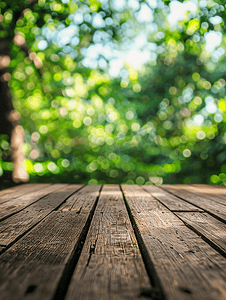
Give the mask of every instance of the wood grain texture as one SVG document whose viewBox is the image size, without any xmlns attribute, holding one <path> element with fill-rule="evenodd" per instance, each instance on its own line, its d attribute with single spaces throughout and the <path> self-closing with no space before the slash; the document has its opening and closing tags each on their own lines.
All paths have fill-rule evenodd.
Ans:
<svg viewBox="0 0 226 300">
<path fill-rule="evenodd" d="M 0 204 L 11 200 L 21 196 L 21 195 L 25 195 L 30 192 L 34 192 L 34 191 L 44 187 L 44 186 L 48 186 L 51 184 L 27 184 L 18 186 L 8 189 L 4 190 L 0 192 Z"/>
<path fill-rule="evenodd" d="M 22 299 L 31 300 L 39 300 L 43 299 L 48 300 L 52 299 L 54 295 L 66 265 L 69 264 L 72 257 L 76 249 L 76 243 L 84 227 L 88 217 L 83 214 L 79 214 L 70 211 L 64 212 L 58 211 L 54 211 L 46 219 L 23 238 L 12 246 L 6 252 L 1 255 L 0 266 L 0 289 L 1 299 L 12 300 Z"/>
<path fill-rule="evenodd" d="M 78 242 L 87 223 L 97 198 L 99 194 L 100 186 L 89 186 L 79 191 L 79 197 L 75 197 L 74 194 L 67 199 L 68 203 L 72 203 L 76 206 L 78 204 L 83 203 L 85 209 L 78 210 L 70 210 L 64 211 L 60 210 L 52 212 L 49 216 L 40 223 L 27 234 L 6 251 L 1 257 L 0 264 L 0 294 L 2 299 L 11 300 L 23 299 L 30 300 L 49 300 L 53 299 L 55 293 L 66 269 L 66 276 L 76 252 L 79 244 Z"/>
<path fill-rule="evenodd" d="M 74 273 L 65 300 L 83 299 L 101 300 L 136 299 L 144 299 L 142 296 L 142 291 L 150 291 L 150 287 L 149 279 L 145 270 L 130 221 L 128 215 L 119 186 L 114 185 L 110 186 L 104 186 L 99 199 L 83 249 Z"/>
<path fill-rule="evenodd" d="M 164 184 L 160 187 L 179 197 L 190 203 L 191 203 L 204 210 L 216 216 L 224 221 L 226 221 L 226 205 L 216 202 L 202 195 L 202 196 L 192 193 L 184 189 L 183 185 L 172 185 Z"/>
<path fill-rule="evenodd" d="M 0 204 L 0 221 L 11 215 L 20 211 L 48 194 L 62 187 L 63 186 L 53 185 L 40 185 L 38 190 L 32 191 L 34 192 L 29 192 L 26 194 Z"/>
<path fill-rule="evenodd" d="M 12 193 L 21 188 L 22 187 L 30 186 L 32 184 L 20 184 L 22 185 L 17 185 L 6 189 L 0 190 L 0 197 L 8 193 Z"/>
<path fill-rule="evenodd" d="M 226 257 L 226 224 L 225 224 L 206 213 L 190 212 L 182 213 L 184 212 L 176 212 L 175 214 L 185 223 L 189 225 L 192 228 L 200 235 L 207 239 L 211 244 L 215 245 L 217 250 L 218 248 L 221 253 L 223 252 Z"/>
<path fill-rule="evenodd" d="M 183 224 L 183 222 L 171 212 L 140 187 L 122 185 L 122 188 L 134 219 L 137 225 L 138 231 L 145 246 L 150 259 L 153 263 L 156 274 L 167 300 L 207 300 L 226 299 L 226 259 L 222 256 L 205 242 L 195 233 Z"/>
<path fill-rule="evenodd" d="M 222 187 L 224 188 L 218 186 L 214 187 L 212 185 L 208 186 L 198 185 L 184 185 L 185 189 L 194 193 L 200 196 L 203 196 L 208 198 L 219 203 L 226 205 L 226 187 Z"/>
<path fill-rule="evenodd" d="M 208 187 L 213 188 L 226 189 L 226 187 L 222 185 L 212 184 L 189 184 L 193 186 L 204 187 L 202 188 Z"/>
<path fill-rule="evenodd" d="M 55 191 L 29 206 L 23 209 L 23 210 L 1 222 L 0 231 L 0 245 L 4 246 L 8 246 L 39 222 L 66 200 L 65 199 L 82 187 L 79 185 L 73 185 L 55 184 Z"/>
<path fill-rule="evenodd" d="M 99 194 L 99 193 L 101 186 L 99 185 L 87 185 L 89 186 L 85 186 L 80 190 L 76 193 L 69 197 L 59 208 L 60 211 L 75 211 L 78 213 L 89 211 L 90 211 L 90 203 L 93 203 L 94 199 L 96 199 Z"/>
<path fill-rule="evenodd" d="M 143 189 L 150 193 L 153 197 L 157 199 L 168 208 L 172 211 L 203 211 L 203 210 L 191 204 L 184 201 L 177 197 L 158 187 L 153 185 L 146 185 L 142 187 L 144 188 Z"/>
</svg>

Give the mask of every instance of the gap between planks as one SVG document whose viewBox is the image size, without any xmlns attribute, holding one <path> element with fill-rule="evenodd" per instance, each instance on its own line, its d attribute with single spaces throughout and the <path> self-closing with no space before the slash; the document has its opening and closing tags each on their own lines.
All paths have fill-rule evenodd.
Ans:
<svg viewBox="0 0 226 300">
<path fill-rule="evenodd" d="M 51 185 L 37 186 L 35 190 L 36 191 L 30 191 L 24 195 L 17 197 L 0 204 L 0 221 L 2 221 L 29 206 L 52 192 L 56 191 L 65 186 L 66 185 L 57 184 L 55 185 Z"/>
<path fill-rule="evenodd" d="M 116 185 L 104 185 L 89 229 L 81 255 L 71 280 L 65 300 L 80 299 L 95 300 L 142 299 L 146 299 L 146 295 L 154 295 L 145 269 L 130 220 L 128 215 L 120 188 Z"/>
<path fill-rule="evenodd" d="M 217 187 L 213 188 L 214 187 L 201 187 L 198 185 L 191 185 L 185 184 L 181 187 L 186 190 L 199 196 L 204 197 L 210 199 L 215 202 L 220 203 L 224 205 L 226 205 L 226 189 L 225 187 L 221 188 Z"/>
<path fill-rule="evenodd" d="M 0 192 L 0 204 L 10 201 L 19 197 L 27 194 L 28 193 L 33 192 L 41 188 L 46 187 L 51 185 L 49 184 L 24 184 L 26 185 L 22 185 L 5 190 L 1 191 Z"/>
<path fill-rule="evenodd" d="M 125 195 L 126 200 L 130 208 L 133 220 L 136 222 L 137 230 L 141 237 L 141 241 L 145 246 L 151 262 L 153 263 L 155 272 L 166 297 L 171 300 L 194 299 L 205 300 L 209 299 L 213 300 L 226 298 L 226 288 L 225 284 L 226 280 L 226 261 L 222 256 L 190 229 L 176 216 L 140 187 L 123 185 L 122 189 Z"/>
<path fill-rule="evenodd" d="M 68 203 L 63 204 L 60 208 L 59 206 L 59 210 L 60 211 L 51 213 L 43 222 L 44 222 L 48 219 L 54 215 L 59 212 L 70 213 L 70 211 L 74 211 L 75 214 L 78 215 L 82 212 L 85 207 L 83 205 L 79 204 L 79 205 L 69 201 L 68 202 Z M 32 287 L 36 286 L 32 284 L 31 284 L 27 287 L 26 292 L 27 292 L 26 296 L 26 299 L 35 299 L 33 297 L 37 291 L 37 288 L 35 288 L 32 292 Z M 137 232 L 139 233 L 143 231 L 139 229 L 143 229 L 142 226 L 145 226 L 145 223 L 140 227 L 141 224 L 139 223 L 137 228 L 138 228 Z M 59 282 L 62 280 L 63 283 L 66 275 L 61 273 L 61 278 L 64 278 L 60 280 L 58 275 Z M 39 227 L 37 225 L 30 233 L 31 233 L 35 230 L 39 230 L 37 229 L 40 228 L 41 224 L 40 222 Z M 214 262 L 214 258 L 216 262 L 216 258 L 220 262 L 219 256 L 218 258 L 217 256 L 212 254 Z M 146 248 L 147 254 L 150 255 L 150 251 Z M 67 270 L 66 269 L 68 264 L 64 265 L 64 270 Z M 181 299 L 187 299 L 185 296 L 184 294 L 182 295 L 185 297 L 181 297 Z M 182 290 L 179 292 L 185 293 L 185 286 L 184 289 L 184 291 Z M 194 299 L 192 295 L 191 298 L 188 294 L 189 298 L 188 299 Z M 206 296 L 206 299 L 211 299 L 213 298 L 209 298 L 209 294 L 207 298 Z M 38 273 L 42 271 L 40 270 L 36 272 Z M 68 200 L 70 199 L 71 201 L 71 197 L 69 197 Z M 221 286 L 221 282 L 219 280 L 219 282 Z M 90 262 L 90 260 L 88 263 L 89 266 Z M 49 274 L 48 271 L 46 276 Z M 58 287 L 62 285 L 60 283 L 59 286 Z M 139 187 L 138 190 L 140 193 Z M 141 243 L 140 241 L 140 245 L 142 246 Z M 36 299 L 40 299 L 42 298 L 38 298 Z M 189 214 L 189 211 L 185 211 L 188 212 Z M 53 267 L 52 272 L 54 269 Z M 134 218 L 134 216 L 131 217 Z M 20 241 L 16 242 L 19 243 L 19 242 Z M 55 269 L 58 270 L 58 268 Z M 222 287 L 223 286 L 219 287 L 222 288 Z M 177 298 L 178 297 L 174 298 L 177 299 Z M 27 236 L 29 233 L 26 235 Z M 96 246 L 95 244 L 95 246 L 94 249 Z M 92 254 L 91 257 L 92 259 Z M 2 273 L 1 271 L 0 274 Z M 40 275 L 41 277 L 41 272 Z M 180 293 L 178 294 L 181 295 Z M 132 186 L 131 188 L 133 188 Z M 146 197 L 148 198 L 150 197 Z M 149 200 L 151 199 L 147 199 Z M 71 220 L 73 220 L 72 218 Z M 66 271 L 62 271 L 64 272 Z M 213 292 L 212 294 L 214 294 Z M 198 244 L 199 246 L 199 243 Z M 202 246 L 202 243 L 201 244 Z M 208 250 L 208 247 L 207 248 Z M 7 251 L 6 252 L 7 254 Z M 150 259 L 150 256 L 149 257 Z M 33 269 L 32 270 L 33 272 Z M 157 271 L 158 273 L 158 270 Z M 189 291 L 189 288 L 188 289 Z"/>
<path fill-rule="evenodd" d="M 71 209 L 64 211 L 60 208 L 56 211 L 51 212 L 45 219 L 31 230 L 4 253 L 1 255 L 0 266 L 0 294 L 5 299 L 15 299 L 38 300 L 43 299 L 48 300 L 52 300 L 56 291 L 60 292 L 60 296 L 64 290 L 73 267 L 76 261 L 81 245 L 82 240 L 89 226 L 99 193 L 100 186 L 92 186 L 89 194 L 86 187 L 69 197 L 65 202 L 72 203 L 76 206 L 85 206 L 79 211 Z"/>
<path fill-rule="evenodd" d="M 205 241 L 222 255 L 226 258 L 226 239 L 225 241 L 226 233 L 226 224 L 215 218 L 210 215 L 203 210 L 199 209 L 194 206 L 171 194 L 165 190 L 155 186 L 143 186 L 143 189 L 147 191 L 156 199 L 166 207 L 172 212 L 180 219 L 191 229 L 204 239 Z M 175 204 L 181 209 L 175 210 Z M 190 210 L 193 206 L 197 210 Z M 187 206 L 187 210 L 185 209 Z"/>
<path fill-rule="evenodd" d="M 27 233 L 41 221 L 48 216 L 51 212 L 55 210 L 71 195 L 84 186 L 80 185 L 72 185 L 56 184 L 56 190 L 49 194 L 27 207 L 13 215 L 1 222 L 0 233 L 0 245 L 5 246 L 7 250 L 7 248 L 17 241 Z"/>
<path fill-rule="evenodd" d="M 91 207 L 95 207 L 94 202 L 98 187 L 91 186 L 85 188 L 67 199 L 66 203 L 60 207 L 58 211 L 54 211 L 37 226 L 16 243 L 1 256 L 0 271 L 0 277 L 4 276 L 0 281 L 4 281 L 3 288 L 0 288 L 1 294 L 6 300 L 15 297 L 30 299 L 63 299 L 71 274 L 79 256 L 77 252 L 82 237 L 86 236 L 84 221 L 86 217 L 86 223 L 94 222 L 97 226 L 92 226 L 86 239 L 83 251 L 78 262 L 87 257 L 86 271 L 88 282 L 90 277 L 94 279 L 93 284 L 83 285 L 85 293 L 88 286 L 91 292 L 89 299 L 129 299 L 146 299 L 146 296 L 151 294 L 151 287 L 137 245 L 133 231 L 119 187 L 105 187 L 101 197 L 98 202 L 99 205 L 95 211 L 95 217 L 90 216 Z M 95 281 L 95 276 L 91 276 L 95 265 L 100 272 Z M 99 239 L 92 243 L 98 230 Z M 103 259 L 109 262 L 108 266 L 101 263 Z M 95 289 L 98 282 L 103 284 L 99 289 Z M 75 271 L 79 276 L 82 275 L 78 272 L 79 264 Z M 78 292 L 81 282 L 76 289 L 76 299 Z M 100 223 L 100 215 L 105 221 Z M 106 247 L 106 257 L 102 252 Z M 67 249 L 62 252 L 61 246 Z M 105 244 L 104 240 L 110 242 Z M 60 219 L 65 216 L 63 221 Z M 88 246 L 91 241 L 91 247 Z M 92 298 L 95 293 L 96 297 Z"/>
<path fill-rule="evenodd" d="M 165 190 L 169 193 L 175 196 L 176 196 L 184 201 L 193 205 L 196 207 L 201 209 L 208 213 L 222 222 L 226 223 L 226 206 L 223 204 L 218 202 L 214 202 L 214 201 L 206 197 L 197 195 L 193 193 L 189 192 L 184 189 L 183 190 L 183 185 L 176 185 L 162 184 L 160 188 Z"/>
</svg>

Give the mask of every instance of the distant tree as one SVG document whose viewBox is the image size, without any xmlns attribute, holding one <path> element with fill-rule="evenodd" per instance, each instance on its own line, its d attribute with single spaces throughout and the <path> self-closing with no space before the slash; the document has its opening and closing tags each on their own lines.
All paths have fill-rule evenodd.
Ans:
<svg viewBox="0 0 226 300">
<path fill-rule="evenodd" d="M 10 141 L 11 159 L 14 165 L 13 176 L 13 181 L 17 183 L 20 182 L 26 182 L 28 179 L 28 175 L 22 165 L 24 158 L 22 150 L 23 138 L 23 128 L 19 124 L 20 115 L 14 108 L 8 82 L 11 76 L 8 69 L 11 61 L 11 54 L 12 44 L 15 43 L 20 46 L 26 51 L 29 51 L 25 45 L 23 37 L 15 34 L 15 28 L 17 21 L 23 17 L 24 10 L 29 6 L 30 7 L 34 5 L 37 1 L 32 1 L 28 2 L 22 1 L 18 3 L 10 1 L 2 1 L 0 4 L 1 7 L 0 24 L 0 85 L 1 100 L 0 107 L 1 105 L 0 116 L 0 134 L 4 134 L 8 135 Z"/>
<path fill-rule="evenodd" d="M 107 41 L 120 39 L 120 34 L 117 34 L 121 24 L 126 21 L 128 14 L 124 17 L 123 15 L 114 23 L 111 18 L 116 11 L 112 10 L 108 4 L 103 5 L 98 1 L 83 1 L 82 3 L 75 1 L 24 0 L 19 2 L 6 0 L 0 3 L 0 73 L 1 77 L 0 81 L 1 97 L 1 134 L 7 134 L 10 141 L 11 159 L 14 166 L 12 177 L 14 182 L 23 182 L 28 180 L 28 175 L 22 165 L 24 158 L 22 150 L 23 138 L 23 128 L 19 123 L 20 115 L 16 109 L 14 109 L 17 96 L 11 94 L 13 89 L 15 92 L 15 85 L 20 91 L 22 87 L 24 96 L 28 97 L 32 95 L 29 88 L 26 90 L 27 81 L 23 82 L 23 77 L 28 75 L 22 69 L 23 76 L 19 78 L 17 82 L 10 80 L 12 75 L 17 70 L 19 63 L 31 66 L 35 83 L 35 87 L 39 88 L 40 93 L 43 95 L 47 94 L 47 98 L 44 98 L 49 102 L 53 98 L 61 95 L 63 86 L 56 76 L 54 81 L 48 81 L 48 72 L 52 70 L 63 53 L 62 49 L 68 42 L 64 43 L 60 46 L 56 46 L 53 41 L 44 35 L 48 42 L 48 48 L 44 55 L 37 55 L 38 49 L 37 35 L 42 31 L 42 33 L 48 29 L 68 28 L 73 19 L 72 15 L 77 11 L 86 11 L 92 14 L 87 16 L 87 20 L 75 21 L 79 28 L 79 32 L 78 43 L 75 39 L 70 43 L 74 48 L 79 43 L 77 49 L 74 53 L 78 53 L 75 64 L 71 59 L 71 65 L 68 70 L 67 58 L 61 58 L 57 65 L 59 70 L 66 70 L 74 73 L 76 63 L 77 65 L 80 61 L 79 74 L 88 77 L 93 70 L 80 65 L 84 57 L 83 48 L 86 48 L 100 38 L 101 43 L 105 37 Z M 98 16 L 97 25 L 93 25 L 90 20 L 91 16 Z M 103 23 L 105 19 L 109 19 L 105 26 L 106 33 L 104 35 L 103 25 L 98 23 L 99 21 Z M 25 108 L 25 116 L 26 114 L 26 109 L 23 103 L 24 98 L 22 95 L 19 106 Z M 52 75 L 61 74 L 55 70 Z M 71 36 L 71 38 L 76 34 L 76 29 Z M 102 62 L 106 63 L 103 57 Z M 26 121 L 30 124 L 28 118 Z"/>
</svg>

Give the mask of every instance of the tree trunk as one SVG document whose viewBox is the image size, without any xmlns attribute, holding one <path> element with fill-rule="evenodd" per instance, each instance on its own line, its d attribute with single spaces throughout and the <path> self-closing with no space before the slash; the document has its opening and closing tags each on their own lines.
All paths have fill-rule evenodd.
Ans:
<svg viewBox="0 0 226 300">
<path fill-rule="evenodd" d="M 11 155 L 10 159 L 13 163 L 14 167 L 12 174 L 12 180 L 16 183 L 27 182 L 29 178 L 27 172 L 23 169 L 24 155 L 22 151 L 23 139 L 23 128 L 19 124 L 20 114 L 16 111 L 14 109 L 10 92 L 8 82 L 11 76 L 8 72 L 7 67 L 10 63 L 9 51 L 6 45 L 6 40 L 1 38 L 0 43 L 0 134 L 6 134 L 9 136 L 10 144 Z"/>
</svg>

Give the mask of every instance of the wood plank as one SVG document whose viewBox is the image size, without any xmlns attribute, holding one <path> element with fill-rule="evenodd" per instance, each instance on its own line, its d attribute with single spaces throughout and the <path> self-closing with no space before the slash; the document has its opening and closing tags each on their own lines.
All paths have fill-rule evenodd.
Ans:
<svg viewBox="0 0 226 300">
<path fill-rule="evenodd" d="M 192 184 L 190 185 L 195 186 L 204 187 L 202 188 L 206 187 L 217 188 L 222 189 L 226 189 L 226 187 L 222 185 L 212 184 Z"/>
<path fill-rule="evenodd" d="M 82 185 L 71 185 L 57 184 L 55 185 L 56 191 L 55 191 L 36 202 L 14 215 L 8 218 L 1 222 L 0 233 L 0 245 L 4 246 L 8 246 L 15 241 L 39 222 L 65 201 L 67 197 L 68 197 L 82 187 Z"/>
<path fill-rule="evenodd" d="M 210 244 L 213 244 L 217 250 L 221 253 L 226 256 L 226 224 L 225 224 L 206 213 L 190 212 L 182 213 L 184 212 L 176 212 L 175 214 L 186 224 L 187 224 L 200 235 L 210 242 Z"/>
<path fill-rule="evenodd" d="M 16 186 L 11 187 L 6 189 L 0 190 L 0 197 L 8 193 L 12 193 L 21 188 L 22 187 L 30 186 L 32 184 L 27 183 L 29 184 L 14 185 Z"/>
<path fill-rule="evenodd" d="M 3 203 L 11 200 L 26 194 L 30 192 L 32 192 L 41 188 L 45 186 L 49 186 L 51 184 L 25 184 L 27 185 L 22 185 L 12 188 L 12 190 L 10 189 L 8 189 L 1 192 L 5 192 L 2 194 L 0 194 L 0 203 Z"/>
<path fill-rule="evenodd" d="M 48 300 L 52 300 L 60 284 L 58 296 L 60 296 L 71 267 L 73 267 L 74 262 L 80 243 L 80 239 L 84 230 L 88 225 L 88 221 L 98 195 L 100 186 L 91 188 L 92 196 L 87 197 L 87 193 L 82 197 L 81 193 L 78 202 L 83 202 L 86 206 L 86 210 L 81 210 L 79 214 L 77 211 L 65 211 L 59 210 L 53 212 L 27 234 L 1 255 L 0 266 L 0 291 L 1 299 L 5 299 L 10 300 L 14 299 L 39 300 L 43 299 Z"/>
<path fill-rule="evenodd" d="M 39 189 L 33 192 L 31 192 L 21 196 L 0 204 L 0 221 L 1 221 L 10 216 L 18 212 L 27 207 L 38 200 L 56 190 L 63 186 L 51 185 L 40 185 Z"/>
<path fill-rule="evenodd" d="M 143 189 L 150 193 L 151 193 L 152 196 L 158 200 L 168 208 L 172 211 L 203 211 L 203 210 L 191 204 L 184 201 L 177 197 L 158 187 L 153 185 L 145 185 L 147 186 L 143 186 Z"/>
<path fill-rule="evenodd" d="M 119 186 L 114 185 L 110 186 L 105 185 L 101 193 L 93 218 L 82 252 L 71 281 L 65 300 L 70 300 L 75 299 L 105 299 L 117 300 L 120 299 L 144 299 L 142 296 L 142 291 L 151 289 L 148 277 L 139 251 L 134 233 L 128 215 Z"/>
<path fill-rule="evenodd" d="M 160 187 L 171 193 L 192 204 L 193 204 L 211 214 L 214 216 L 216 216 L 225 222 L 226 220 L 226 206 L 220 203 L 214 201 L 203 196 L 200 196 L 195 194 L 188 191 L 183 188 L 183 185 L 172 185 L 164 184 Z"/>
<path fill-rule="evenodd" d="M 226 190 L 225 186 L 224 188 L 213 187 L 212 185 L 208 186 L 198 185 L 186 185 L 186 188 L 187 190 L 197 194 L 197 195 L 206 197 L 212 200 L 223 204 L 226 205 Z"/>
<path fill-rule="evenodd" d="M 84 186 L 83 189 L 82 189 L 78 191 L 67 199 L 59 208 L 59 210 L 64 211 L 76 211 L 77 213 L 86 212 L 87 210 L 90 211 L 90 201 L 92 204 L 93 199 L 97 197 L 99 195 L 99 191 L 101 187 L 100 185 L 87 185 L 89 186 Z"/>
<path fill-rule="evenodd" d="M 122 188 L 134 219 L 137 227 L 136 231 L 140 236 L 138 242 L 142 245 L 144 250 L 149 258 L 145 258 L 153 267 L 160 286 L 162 287 L 167 300 L 207 300 L 226 299 L 226 259 L 206 243 L 200 237 L 187 227 L 171 212 L 140 187 L 128 185 L 123 185 Z"/>
</svg>

